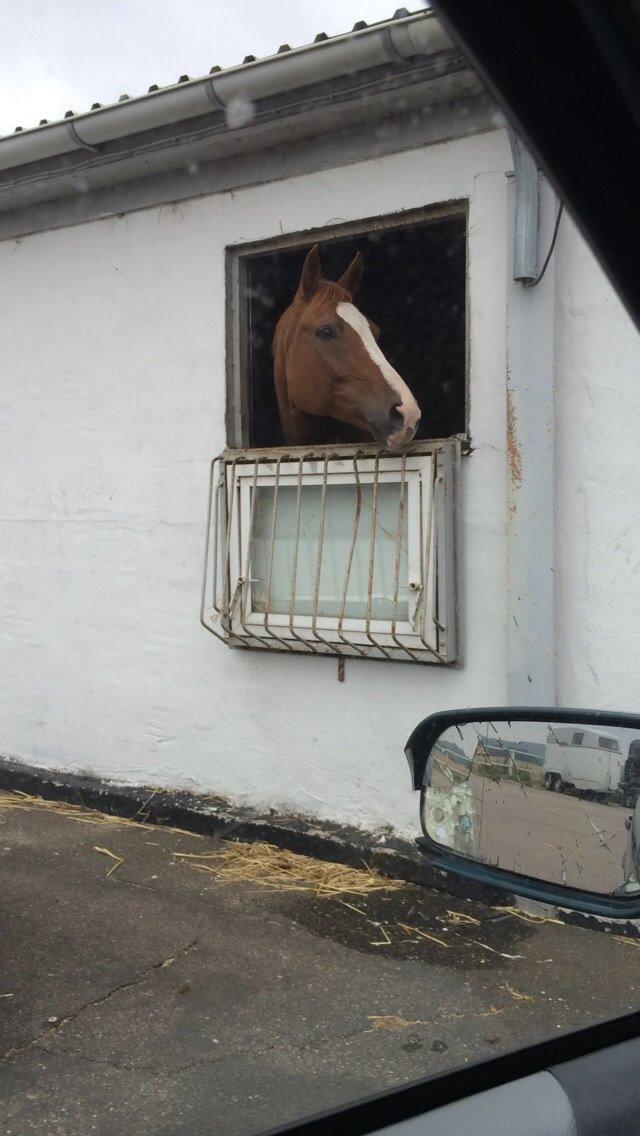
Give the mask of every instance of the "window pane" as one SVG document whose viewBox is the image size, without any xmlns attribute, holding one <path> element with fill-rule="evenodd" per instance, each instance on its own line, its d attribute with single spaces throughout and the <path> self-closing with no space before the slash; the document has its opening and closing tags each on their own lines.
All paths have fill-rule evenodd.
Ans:
<svg viewBox="0 0 640 1136">
<path fill-rule="evenodd" d="M 274 546 L 269 589 L 274 497 L 274 487 L 257 487 L 256 494 L 252 550 L 253 610 L 265 613 L 267 602 L 270 614 L 289 614 L 293 596 L 293 570 L 295 562 L 298 486 L 280 485 L 278 489 Z M 400 484 L 379 484 L 378 491 L 371 611 L 372 620 L 408 620 L 407 517 L 407 491 L 405 486 L 405 507 L 402 527 L 397 610 L 394 601 Z M 357 489 L 355 485 L 330 485 L 326 488 L 324 529 L 317 611 L 317 616 L 336 617 L 341 616 L 346 574 L 353 537 L 357 506 Z M 313 616 L 322 510 L 322 486 L 306 485 L 301 491 L 297 564 L 293 610 L 298 615 Z M 361 485 L 361 509 L 344 610 L 345 618 L 366 618 L 371 543 L 373 485 Z"/>
</svg>

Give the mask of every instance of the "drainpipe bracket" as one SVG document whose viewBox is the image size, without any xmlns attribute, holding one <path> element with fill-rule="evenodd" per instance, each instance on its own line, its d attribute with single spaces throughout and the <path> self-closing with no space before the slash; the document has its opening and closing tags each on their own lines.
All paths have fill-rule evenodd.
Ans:
<svg viewBox="0 0 640 1136">
<path fill-rule="evenodd" d="M 537 279 L 538 251 L 539 209 L 539 176 L 536 162 L 521 140 L 510 127 L 506 127 L 508 135 L 514 164 L 514 178 L 516 199 L 515 206 L 513 252 L 513 279 L 524 285 L 529 285 Z"/>
<path fill-rule="evenodd" d="M 75 144 L 80 148 L 91 153 L 98 154 L 102 152 L 103 146 L 90 144 L 83 140 L 78 133 L 78 132 L 74 123 L 70 121 L 66 121 L 64 124 L 68 133 Z"/>
</svg>

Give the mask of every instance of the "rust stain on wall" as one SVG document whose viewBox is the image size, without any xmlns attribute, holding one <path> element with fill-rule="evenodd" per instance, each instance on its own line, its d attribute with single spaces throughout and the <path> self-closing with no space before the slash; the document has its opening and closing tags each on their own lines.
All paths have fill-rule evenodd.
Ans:
<svg viewBox="0 0 640 1136">
<path fill-rule="evenodd" d="M 510 483 L 513 489 L 519 488 L 523 482 L 521 456 L 517 438 L 517 418 L 511 389 L 507 386 L 507 451 Z"/>
</svg>

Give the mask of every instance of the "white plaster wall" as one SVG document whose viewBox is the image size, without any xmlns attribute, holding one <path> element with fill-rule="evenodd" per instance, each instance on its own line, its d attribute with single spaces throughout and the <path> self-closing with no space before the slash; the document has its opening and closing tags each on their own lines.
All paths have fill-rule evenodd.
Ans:
<svg viewBox="0 0 640 1136">
<path fill-rule="evenodd" d="M 558 700 L 561 705 L 640 711 L 640 460 L 640 336 L 574 225 L 565 213 L 561 223 L 555 256 L 555 503 L 556 664 Z"/>
<path fill-rule="evenodd" d="M 408 836 L 417 832 L 417 806 L 402 751 L 407 735 L 421 717 L 438 708 L 503 702 L 506 693 L 505 604 L 505 317 L 507 265 L 506 178 L 510 155 L 503 131 L 285 181 L 47 233 L 0 245 L 3 290 L 1 343 L 0 468 L 1 613 L 0 752 L 28 762 L 131 782 L 221 793 L 240 803 L 292 810 L 373 828 L 389 824 Z M 344 685 L 338 683 L 335 660 L 231 651 L 200 627 L 198 616 L 209 459 L 224 446 L 224 245 L 459 198 L 469 198 L 470 390 L 473 454 L 464 461 L 460 594 L 465 664 L 460 670 L 348 660 Z"/>
</svg>

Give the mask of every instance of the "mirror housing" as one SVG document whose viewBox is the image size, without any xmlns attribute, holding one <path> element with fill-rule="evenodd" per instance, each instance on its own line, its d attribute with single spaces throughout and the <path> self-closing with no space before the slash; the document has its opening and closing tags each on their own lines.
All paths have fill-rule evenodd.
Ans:
<svg viewBox="0 0 640 1136">
<path fill-rule="evenodd" d="M 428 716 L 414 729 L 405 748 L 414 790 L 421 792 L 421 819 L 424 836 L 416 842 L 436 868 L 487 887 L 561 908 L 612 919 L 640 919 L 640 715 L 551 707 L 499 707 L 445 711 Z"/>
</svg>

